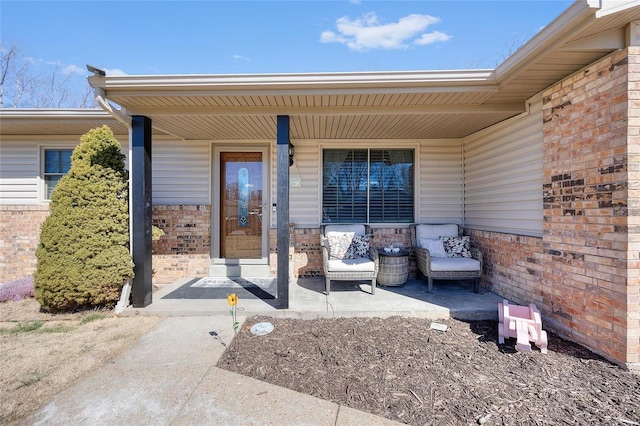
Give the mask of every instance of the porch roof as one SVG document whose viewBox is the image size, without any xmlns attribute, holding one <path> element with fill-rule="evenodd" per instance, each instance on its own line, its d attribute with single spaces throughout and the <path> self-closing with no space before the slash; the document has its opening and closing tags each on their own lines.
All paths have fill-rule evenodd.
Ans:
<svg viewBox="0 0 640 426">
<path fill-rule="evenodd" d="M 230 75 L 91 76 L 89 82 L 103 100 L 115 106 L 116 115 L 143 115 L 152 119 L 155 134 L 168 134 L 184 140 L 274 140 L 276 135 L 276 115 L 289 115 L 291 119 L 291 139 L 408 139 L 461 138 L 525 111 L 528 99 L 608 53 L 638 42 L 637 25 L 629 24 L 640 19 L 640 6 L 637 1 L 578 0 L 499 66 L 490 70 L 466 70 L 336 73 Z M 71 134 L 71 128 L 61 129 L 59 115 L 30 113 L 23 116 L 7 114 L 5 109 L 0 115 L 2 122 L 0 134 L 24 134 L 35 129 L 42 134 Z M 39 126 L 25 128 L 29 121 Z M 112 119 L 118 129 L 122 124 Z M 79 117 L 89 119 L 82 112 Z"/>
</svg>

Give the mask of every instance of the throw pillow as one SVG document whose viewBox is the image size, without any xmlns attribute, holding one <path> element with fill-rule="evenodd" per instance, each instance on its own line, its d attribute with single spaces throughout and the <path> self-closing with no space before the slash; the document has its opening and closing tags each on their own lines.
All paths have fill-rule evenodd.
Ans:
<svg viewBox="0 0 640 426">
<path fill-rule="evenodd" d="M 460 257 L 471 258 L 470 243 L 470 236 L 463 236 L 461 237 L 441 237 L 447 256 L 452 258 L 456 257 Z"/>
<path fill-rule="evenodd" d="M 329 255 L 331 260 L 341 260 L 347 258 L 347 254 L 352 242 L 354 235 L 353 233 L 336 234 L 332 233 L 334 235 L 329 235 L 327 239 L 329 246 Z"/>
<path fill-rule="evenodd" d="M 428 250 L 431 257 L 445 258 L 449 256 L 446 253 L 443 241 L 440 239 L 422 239 L 421 242 L 422 247 Z"/>
<path fill-rule="evenodd" d="M 348 250 L 345 258 L 349 259 L 362 258 L 369 258 L 369 251 L 370 245 L 371 235 L 354 235 L 350 246 Z"/>
</svg>

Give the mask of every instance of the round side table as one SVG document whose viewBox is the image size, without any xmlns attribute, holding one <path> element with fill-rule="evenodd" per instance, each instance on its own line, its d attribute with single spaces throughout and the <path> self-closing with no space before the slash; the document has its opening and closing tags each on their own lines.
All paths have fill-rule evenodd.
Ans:
<svg viewBox="0 0 640 426">
<path fill-rule="evenodd" d="M 379 271 L 377 277 L 377 284 L 384 286 L 401 286 L 407 281 L 409 268 L 409 251 L 402 249 L 397 253 L 385 252 L 384 249 L 378 249 L 379 255 Z"/>
</svg>

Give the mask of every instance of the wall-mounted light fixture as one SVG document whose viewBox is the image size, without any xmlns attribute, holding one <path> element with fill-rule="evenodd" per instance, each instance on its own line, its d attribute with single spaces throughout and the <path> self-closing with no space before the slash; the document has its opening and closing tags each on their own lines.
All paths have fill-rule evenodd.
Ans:
<svg viewBox="0 0 640 426">
<path fill-rule="evenodd" d="M 290 168 L 294 163 L 295 146 L 291 143 L 289 141 L 288 147 L 289 163 Z"/>
</svg>

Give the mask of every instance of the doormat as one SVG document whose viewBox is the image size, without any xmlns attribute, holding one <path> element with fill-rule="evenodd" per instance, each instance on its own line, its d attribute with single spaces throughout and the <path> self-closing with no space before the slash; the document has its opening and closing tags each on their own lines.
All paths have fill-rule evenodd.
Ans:
<svg viewBox="0 0 640 426">
<path fill-rule="evenodd" d="M 205 277 L 203 278 L 196 278 L 190 281 L 161 298 L 164 299 L 226 299 L 230 294 L 235 293 L 239 299 L 247 298 L 270 299 L 275 299 L 277 292 L 276 278 L 252 278 L 248 277 L 238 278 L 229 278 Z"/>
</svg>

